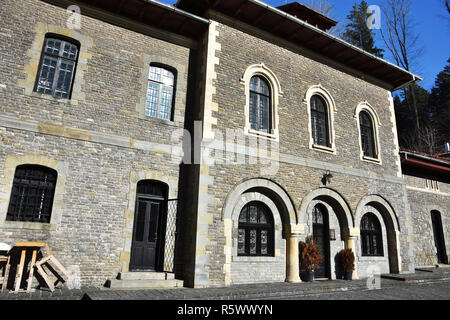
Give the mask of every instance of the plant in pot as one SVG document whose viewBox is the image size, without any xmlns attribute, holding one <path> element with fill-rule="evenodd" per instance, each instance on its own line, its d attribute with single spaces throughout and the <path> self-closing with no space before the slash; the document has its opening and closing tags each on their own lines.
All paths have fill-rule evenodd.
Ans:
<svg viewBox="0 0 450 320">
<path fill-rule="evenodd" d="M 339 253 L 340 265 L 341 267 L 344 272 L 344 279 L 347 280 L 352 280 L 352 274 L 355 267 L 354 263 L 355 259 L 355 258 L 354 254 L 350 248 L 342 249 Z"/>
<path fill-rule="evenodd" d="M 305 281 L 313 281 L 314 277 L 314 271 L 320 268 L 320 264 L 324 258 L 320 253 L 317 245 L 314 241 L 312 236 L 308 236 L 305 240 L 306 241 L 301 243 L 300 260 L 300 269 L 304 275 Z"/>
</svg>

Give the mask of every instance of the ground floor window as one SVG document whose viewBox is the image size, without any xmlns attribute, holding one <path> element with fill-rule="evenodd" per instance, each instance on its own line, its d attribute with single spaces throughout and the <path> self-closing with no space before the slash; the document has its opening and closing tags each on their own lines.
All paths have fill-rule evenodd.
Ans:
<svg viewBox="0 0 450 320">
<path fill-rule="evenodd" d="M 238 256 L 274 256 L 274 226 L 272 214 L 267 206 L 261 202 L 252 202 L 243 207 L 239 217 L 238 236 Z"/>
<path fill-rule="evenodd" d="M 380 223 L 377 217 L 372 213 L 368 213 L 363 216 L 361 223 L 361 232 L 362 256 L 383 256 L 382 232 Z"/>
<path fill-rule="evenodd" d="M 57 171 L 43 166 L 35 165 L 21 165 L 16 168 L 13 183 L 12 191 L 6 221 L 18 221 L 33 222 L 50 223 L 52 209 L 57 177 Z"/>
</svg>

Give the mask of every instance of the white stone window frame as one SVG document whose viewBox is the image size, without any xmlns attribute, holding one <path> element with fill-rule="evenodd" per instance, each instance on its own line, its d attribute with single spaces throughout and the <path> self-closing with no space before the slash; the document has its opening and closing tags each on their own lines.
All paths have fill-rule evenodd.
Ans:
<svg viewBox="0 0 450 320">
<path fill-rule="evenodd" d="M 275 261 L 281 256 L 282 242 L 282 225 L 279 212 L 274 202 L 266 196 L 257 192 L 249 192 L 241 195 L 239 200 L 233 211 L 232 218 L 232 234 L 233 232 L 232 241 L 232 261 L 244 261 L 248 262 Z M 264 204 L 268 207 L 273 218 L 274 228 L 273 240 L 274 256 L 238 256 L 238 237 L 237 235 L 239 227 L 239 217 L 242 210 L 245 206 L 252 202 L 260 202 Z"/>
<path fill-rule="evenodd" d="M 303 99 L 303 103 L 307 105 L 308 122 L 309 144 L 309 149 L 325 152 L 331 154 L 337 154 L 335 140 L 336 136 L 334 126 L 334 116 L 337 112 L 336 104 L 330 92 L 319 83 L 318 85 L 314 85 L 309 87 Z M 311 117 L 311 99 L 314 95 L 318 95 L 325 101 L 327 109 L 328 131 L 328 135 L 329 139 L 330 147 L 315 144 L 313 137 Z"/>
<path fill-rule="evenodd" d="M 62 219 L 63 211 L 65 207 L 64 198 L 67 173 L 67 165 L 60 161 L 36 154 L 28 154 L 26 155 L 7 155 L 4 166 L 4 177 L 0 181 L 0 229 L 20 229 L 37 230 L 56 231 Z M 16 168 L 21 165 L 40 165 L 57 171 L 57 178 L 50 220 L 51 223 L 18 221 L 7 221 L 6 218 L 12 191 L 15 172 Z"/>
<path fill-rule="evenodd" d="M 244 73 L 240 81 L 244 85 L 245 97 L 245 110 L 244 108 L 245 121 L 244 134 L 272 140 L 279 141 L 279 118 L 278 114 L 279 106 L 279 98 L 283 96 L 283 94 L 280 83 L 274 72 L 262 63 L 260 64 L 254 64 L 249 66 Z M 258 76 L 266 80 L 270 90 L 270 109 L 271 115 L 270 124 L 271 132 L 269 133 L 258 131 L 251 128 L 250 119 L 250 81 L 254 76 Z"/>
<path fill-rule="evenodd" d="M 381 152 L 380 142 L 379 137 L 379 128 L 381 127 L 381 123 L 378 115 L 374 108 L 366 101 L 359 103 L 355 110 L 354 117 L 357 123 L 358 135 L 359 146 L 360 154 L 360 160 L 371 163 L 379 164 L 382 165 Z M 373 128 L 374 139 L 376 158 L 374 158 L 364 155 L 364 151 L 363 151 L 361 134 L 360 119 L 359 114 L 363 111 L 368 113 L 371 119 Z"/>
</svg>

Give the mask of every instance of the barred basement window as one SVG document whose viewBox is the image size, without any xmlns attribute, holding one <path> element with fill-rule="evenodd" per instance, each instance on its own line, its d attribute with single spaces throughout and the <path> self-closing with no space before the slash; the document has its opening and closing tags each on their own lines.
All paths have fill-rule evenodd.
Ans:
<svg viewBox="0 0 450 320">
<path fill-rule="evenodd" d="M 43 51 L 41 57 L 40 65 L 35 90 L 37 92 L 51 95 L 58 98 L 70 99 L 77 62 L 79 50 L 79 45 L 76 44 L 70 41 L 64 40 L 50 36 L 46 36 Z"/>
<path fill-rule="evenodd" d="M 57 172 L 49 168 L 37 165 L 21 165 L 16 168 L 13 183 L 12 191 L 6 221 L 18 221 L 33 222 L 50 223 L 52 209 L 57 177 Z"/>
<path fill-rule="evenodd" d="M 380 223 L 376 216 L 372 213 L 366 213 L 363 217 L 361 221 L 361 232 L 362 256 L 383 256 L 382 232 Z"/>
<path fill-rule="evenodd" d="M 149 72 L 146 107 L 145 108 L 145 114 L 148 116 L 154 117 L 162 119 L 171 120 L 174 98 L 175 76 L 173 72 L 161 67 L 151 65 Z"/>
<path fill-rule="evenodd" d="M 244 207 L 241 212 L 239 217 L 238 236 L 238 256 L 274 256 L 274 225 L 272 215 L 269 208 L 264 204 L 260 202 L 251 202 Z"/>
<path fill-rule="evenodd" d="M 261 77 L 257 76 L 253 76 L 250 81 L 249 121 L 250 123 L 251 129 L 258 131 L 267 133 L 271 133 L 271 94 L 268 83 Z"/>
<path fill-rule="evenodd" d="M 318 95 L 311 96 L 311 121 L 312 133 L 314 144 L 323 146 L 330 147 L 329 131 L 328 116 L 328 109 L 325 101 Z"/>
<path fill-rule="evenodd" d="M 360 124 L 361 140 L 363 155 L 372 158 L 377 158 L 374 130 L 373 123 L 370 115 L 366 111 L 361 111 L 359 115 Z"/>
</svg>

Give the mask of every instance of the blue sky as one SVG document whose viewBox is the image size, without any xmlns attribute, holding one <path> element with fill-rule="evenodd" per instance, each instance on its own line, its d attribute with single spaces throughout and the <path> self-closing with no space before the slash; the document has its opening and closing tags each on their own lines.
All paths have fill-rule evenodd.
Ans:
<svg viewBox="0 0 450 320">
<path fill-rule="evenodd" d="M 411 3 L 412 16 L 415 24 L 415 31 L 419 36 L 424 48 L 424 53 L 417 62 L 417 66 L 411 71 L 421 76 L 424 80 L 418 84 L 429 90 L 433 87 L 436 75 L 441 71 L 447 63 L 447 59 L 450 58 L 450 24 L 441 16 L 449 15 L 443 10 L 445 9 L 440 0 L 412 0 Z M 334 6 L 330 17 L 345 25 L 347 22 L 346 17 L 355 3 L 361 1 L 351 0 L 329 0 Z M 278 6 L 286 3 L 293 2 L 293 0 L 261 0 L 273 6 Z M 381 38 L 379 30 L 375 30 L 377 35 L 376 42 L 377 47 L 384 48 L 384 44 Z M 383 0 L 366 0 L 369 5 L 377 5 L 381 6 L 384 2 Z M 169 4 L 176 4 L 176 0 L 158 0 Z M 388 53 L 385 51 L 385 59 L 391 62 L 393 62 Z M 298 2 L 307 3 L 307 0 L 300 0 Z"/>
</svg>

